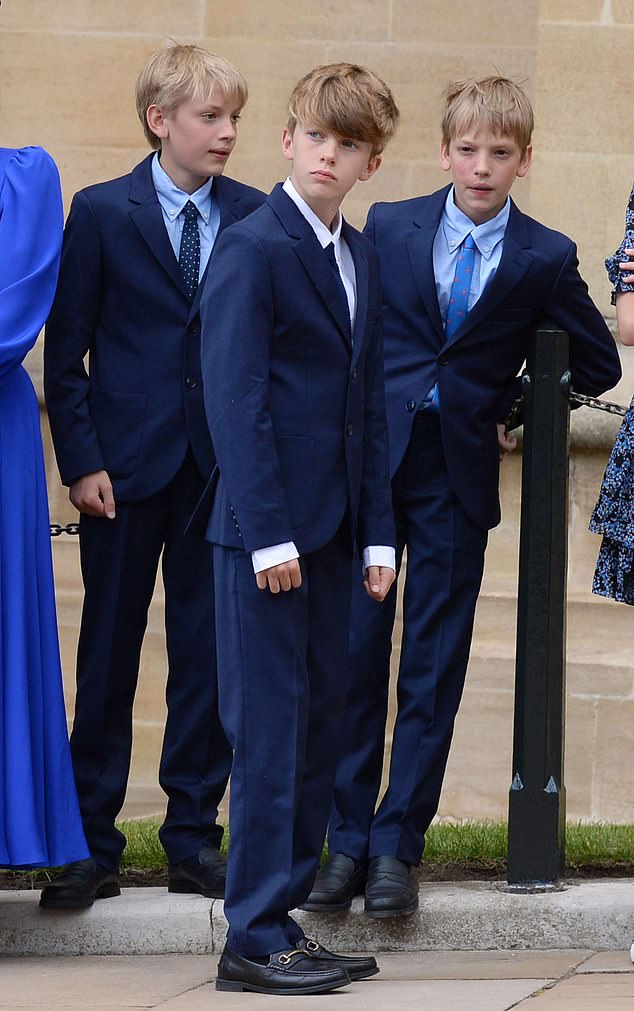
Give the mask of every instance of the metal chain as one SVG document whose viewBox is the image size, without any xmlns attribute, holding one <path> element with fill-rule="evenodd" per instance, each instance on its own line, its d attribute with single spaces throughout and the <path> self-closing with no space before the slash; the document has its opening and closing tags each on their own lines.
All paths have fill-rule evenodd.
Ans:
<svg viewBox="0 0 634 1011">
<path fill-rule="evenodd" d="M 571 390 L 569 397 L 570 401 L 607 413 L 620 416 L 625 416 L 628 412 L 630 408 L 611 402 L 601 400 L 597 398 L 581 394 Z"/>
<path fill-rule="evenodd" d="M 75 535 L 79 534 L 79 523 L 75 522 L 64 525 L 53 523 L 50 524 L 50 536 L 55 537 L 62 534 Z"/>
</svg>

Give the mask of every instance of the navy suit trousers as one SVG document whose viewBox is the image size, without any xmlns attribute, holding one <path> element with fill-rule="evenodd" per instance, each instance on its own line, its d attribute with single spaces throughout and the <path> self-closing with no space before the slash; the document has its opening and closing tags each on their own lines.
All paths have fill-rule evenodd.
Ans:
<svg viewBox="0 0 634 1011">
<path fill-rule="evenodd" d="M 315 877 L 328 822 L 336 764 L 336 747 L 341 729 L 346 692 L 344 657 L 347 653 L 351 588 L 350 535 L 347 522 L 328 545 L 301 558 L 302 587 L 277 594 L 258 589 L 249 552 L 215 545 L 214 554 L 218 627 L 223 630 L 218 640 L 219 695 L 221 719 L 234 750 L 231 779 L 229 863 L 224 909 L 229 925 L 228 944 L 245 957 L 258 957 L 293 946 L 304 933 L 288 914 L 308 896 Z"/>
<path fill-rule="evenodd" d="M 397 568 L 407 549 L 403 612 L 403 633 L 397 691 L 398 710 L 392 745 L 389 785 L 375 814 L 381 781 L 388 702 L 391 644 L 396 605 L 396 582 L 382 604 L 365 595 L 360 577 L 354 579 L 351 625 L 348 697 L 328 839 L 329 849 L 361 860 L 387 854 L 414 866 L 421 861 L 425 832 L 437 810 L 456 715 L 464 686 L 476 604 L 482 576 L 487 532 L 472 524 L 450 486 L 443 451 L 438 414 L 426 410 L 417 415 L 408 449 L 392 483 L 397 536 Z"/>
<path fill-rule="evenodd" d="M 160 768 L 160 782 L 168 797 L 167 814 L 159 836 L 171 863 L 195 856 L 204 845 L 219 846 L 223 830 L 216 824 L 217 808 L 225 790 L 232 756 L 218 717 L 212 549 L 206 542 L 183 535 L 184 528 L 204 484 L 190 452 L 174 479 L 158 493 L 141 501 L 118 503 L 115 521 L 83 515 L 80 520 L 80 551 L 85 594 L 77 661 L 77 697 L 71 743 L 73 763 L 85 833 L 92 854 L 101 866 L 116 868 L 126 841 L 113 824 L 125 798 L 132 743 L 132 710 L 138 675 L 140 652 L 161 555 L 164 585 L 168 672 L 166 694 L 168 711 Z"/>
</svg>

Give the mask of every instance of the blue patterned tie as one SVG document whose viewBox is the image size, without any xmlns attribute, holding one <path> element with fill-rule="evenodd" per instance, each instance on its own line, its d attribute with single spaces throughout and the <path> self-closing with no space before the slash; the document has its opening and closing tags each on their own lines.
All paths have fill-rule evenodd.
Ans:
<svg viewBox="0 0 634 1011">
<path fill-rule="evenodd" d="M 468 303 L 473 273 L 476 246 L 470 233 L 464 240 L 458 251 L 454 277 L 451 288 L 445 326 L 445 334 L 448 339 L 454 334 L 465 318 L 468 312 Z M 440 408 L 437 384 L 434 384 L 424 403 L 425 409 L 438 412 Z"/>
<path fill-rule="evenodd" d="M 179 264 L 189 297 L 193 298 L 198 286 L 200 262 L 200 236 L 198 226 L 198 210 L 193 201 L 188 200 L 181 212 L 184 216 L 184 220 L 179 253 Z"/>
<path fill-rule="evenodd" d="M 324 248 L 332 269 L 342 302 L 343 307 L 345 311 L 345 317 L 348 322 L 348 327 L 349 333 L 351 329 L 350 312 L 347 294 L 341 275 L 335 254 L 335 247 L 333 241 Z"/>
<path fill-rule="evenodd" d="M 464 240 L 458 252 L 454 277 L 451 289 L 445 327 L 446 338 L 450 338 L 457 330 L 467 316 L 469 296 L 472 281 L 476 247 L 473 237 L 470 233 Z"/>
</svg>

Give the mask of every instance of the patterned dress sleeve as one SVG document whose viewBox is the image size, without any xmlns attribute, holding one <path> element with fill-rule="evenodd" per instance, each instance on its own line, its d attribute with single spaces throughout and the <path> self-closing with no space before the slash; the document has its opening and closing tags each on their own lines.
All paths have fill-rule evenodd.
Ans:
<svg viewBox="0 0 634 1011">
<path fill-rule="evenodd" d="M 63 224 L 63 210 L 58 171 L 51 157 L 40 147 L 28 147 L 14 151 L 0 171 L 0 307 L 0 378 L 21 362 L 36 340 L 48 316 L 54 295 L 59 264 Z"/>
<path fill-rule="evenodd" d="M 634 188 L 633 186 L 626 211 L 625 228 L 625 234 L 623 240 L 614 254 L 605 260 L 605 264 L 609 278 L 613 285 L 611 300 L 614 305 L 619 292 L 634 292 L 634 284 L 628 284 L 624 282 L 618 264 L 626 259 L 625 249 L 634 247 Z"/>
</svg>

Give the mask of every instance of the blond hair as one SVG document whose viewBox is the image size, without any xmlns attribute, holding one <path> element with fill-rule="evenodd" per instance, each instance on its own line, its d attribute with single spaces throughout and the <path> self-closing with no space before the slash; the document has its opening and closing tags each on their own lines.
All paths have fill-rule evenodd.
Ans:
<svg viewBox="0 0 634 1011">
<path fill-rule="evenodd" d="M 240 110 L 247 101 L 248 89 L 244 78 L 234 65 L 224 58 L 196 45 L 171 44 L 153 53 L 141 71 L 136 83 L 135 96 L 137 113 L 142 124 L 146 138 L 153 149 L 160 149 L 160 141 L 147 124 L 147 110 L 152 105 L 157 105 L 165 113 L 170 114 L 182 103 L 189 100 L 204 102 L 208 100 L 215 87 Z"/>
<path fill-rule="evenodd" d="M 498 76 L 490 76 L 478 80 L 471 78 L 451 83 L 445 91 L 445 103 L 442 124 L 442 137 L 445 145 L 476 124 L 486 126 L 496 135 L 510 137 L 515 140 L 523 155 L 530 144 L 534 125 L 533 111 L 529 98 L 520 86 L 510 79 Z"/>
<path fill-rule="evenodd" d="M 312 125 L 333 132 L 343 138 L 372 143 L 372 156 L 380 153 L 394 134 L 400 114 L 390 89 L 386 83 L 371 70 L 349 63 L 337 63 L 317 67 L 303 77 L 294 88 L 288 103 L 288 130 L 292 134 L 298 122 L 304 125 Z"/>
</svg>

